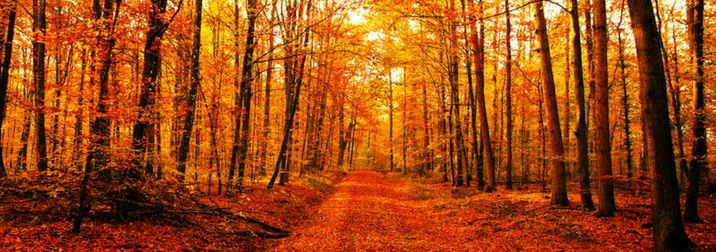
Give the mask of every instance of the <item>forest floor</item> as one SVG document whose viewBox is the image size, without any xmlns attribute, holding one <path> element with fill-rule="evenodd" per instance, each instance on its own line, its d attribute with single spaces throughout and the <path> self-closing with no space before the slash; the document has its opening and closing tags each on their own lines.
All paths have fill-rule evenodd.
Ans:
<svg viewBox="0 0 716 252">
<path fill-rule="evenodd" d="M 191 224 L 148 218 L 119 222 L 100 214 L 90 213 L 81 233 L 76 235 L 71 232 L 71 221 L 65 220 L 58 212 L 59 206 L 51 200 L 27 201 L 20 198 L 6 197 L 0 203 L 0 250 L 22 251 L 343 251 L 649 251 L 652 247 L 652 229 L 641 227 L 650 221 L 649 194 L 617 187 L 617 211 L 615 217 L 599 218 L 578 208 L 579 194 L 568 194 L 573 206 L 556 209 L 550 208 L 549 193 L 543 193 L 536 183 L 505 191 L 501 185 L 498 192 L 484 193 L 473 186 L 456 188 L 429 178 L 362 171 L 346 174 L 338 172 L 317 176 L 292 177 L 288 185 L 267 190 L 263 181 L 247 184 L 243 195 L 231 198 L 215 195 L 201 199 L 215 206 L 290 232 L 287 238 L 263 238 L 255 236 L 263 229 L 250 223 L 202 214 L 185 216 Z M 713 194 L 702 198 L 699 204 L 703 224 L 686 224 L 687 235 L 700 246 L 695 251 L 716 251 L 716 207 Z M 570 191 L 576 192 L 576 185 L 570 185 Z"/>
<path fill-rule="evenodd" d="M 336 191 L 322 204 L 313 218 L 295 229 L 290 237 L 270 243 L 271 251 L 521 251 L 650 251 L 652 247 L 652 230 L 641 226 L 651 221 L 648 195 L 618 195 L 617 206 L 620 210 L 615 217 L 599 218 L 588 212 L 583 212 L 575 207 L 553 209 L 549 208 L 549 194 L 530 190 L 503 190 L 493 193 L 482 193 L 474 187 L 453 188 L 447 183 L 433 183 L 419 178 L 403 177 L 397 174 L 382 175 L 375 172 L 351 172 L 337 187 Z M 716 216 L 712 197 L 700 202 L 700 214 L 706 224 L 686 224 L 687 233 L 699 246 L 698 251 L 716 251 Z M 569 198 L 576 206 L 579 195 L 570 193 Z"/>
</svg>

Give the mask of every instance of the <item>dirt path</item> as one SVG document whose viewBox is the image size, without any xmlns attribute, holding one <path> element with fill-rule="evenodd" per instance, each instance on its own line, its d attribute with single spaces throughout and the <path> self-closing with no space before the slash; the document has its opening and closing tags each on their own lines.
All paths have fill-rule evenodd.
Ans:
<svg viewBox="0 0 716 252">
<path fill-rule="evenodd" d="M 435 251 L 447 249 L 445 241 L 441 241 L 440 237 L 444 237 L 445 233 L 458 230 L 443 230 L 444 225 L 437 223 L 428 213 L 432 212 L 430 207 L 408 197 L 401 190 L 405 183 L 399 182 L 387 182 L 381 174 L 374 172 L 350 172 L 344 181 L 337 185 L 338 189 L 319 209 L 316 217 L 294 232 L 290 238 L 279 240 L 274 251 Z"/>
</svg>

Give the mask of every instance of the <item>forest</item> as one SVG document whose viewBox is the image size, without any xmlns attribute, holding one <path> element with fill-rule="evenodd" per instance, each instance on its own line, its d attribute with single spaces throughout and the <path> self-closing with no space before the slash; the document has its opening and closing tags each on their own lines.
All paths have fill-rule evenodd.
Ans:
<svg viewBox="0 0 716 252">
<path fill-rule="evenodd" d="M 714 146 L 716 81 L 714 77 L 715 0 L 127 0 L 0 0 L 0 222 L 0 243 L 15 250 L 72 248 L 76 250 L 345 250 L 441 251 L 524 250 L 633 250 L 679 251 L 716 249 L 715 164 L 706 146 Z M 417 230 L 429 223 L 457 227 L 494 226 L 450 236 L 424 231 L 447 241 L 462 236 L 467 247 L 438 247 L 417 236 L 392 233 L 369 244 L 358 243 L 356 236 L 343 235 L 334 247 L 312 247 L 327 230 L 338 213 L 381 219 L 400 227 L 402 215 L 369 215 L 371 205 L 406 205 L 394 212 L 430 212 L 438 216 L 410 223 Z M 501 237 L 499 231 L 514 232 L 510 239 L 538 239 L 521 226 L 546 220 L 553 225 L 536 244 L 487 245 L 486 237 Z M 622 239 L 606 226 L 611 225 L 645 244 L 599 245 L 605 241 Z M 435 221 L 454 217 L 475 219 L 462 224 Z M 371 202 L 369 191 L 387 199 L 383 202 Z M 357 229 L 365 229 L 362 223 L 340 221 Z M 512 225 L 496 229 L 495 218 Z M 351 196 L 353 208 L 338 200 Z M 149 235 L 157 240 L 139 242 Z"/>
</svg>

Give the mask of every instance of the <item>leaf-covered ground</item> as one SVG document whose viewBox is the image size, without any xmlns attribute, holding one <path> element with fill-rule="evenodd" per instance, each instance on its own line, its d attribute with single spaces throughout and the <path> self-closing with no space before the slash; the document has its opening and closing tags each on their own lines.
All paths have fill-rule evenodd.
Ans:
<svg viewBox="0 0 716 252">
<path fill-rule="evenodd" d="M 71 232 L 72 222 L 65 219 L 69 211 L 61 210 L 66 204 L 55 198 L 44 198 L 38 201 L 36 197 L 16 197 L 3 195 L 0 205 L 0 251 L 204 251 L 261 251 L 266 244 L 275 240 L 258 238 L 250 232 L 266 231 L 255 225 L 239 220 L 232 220 L 205 213 L 190 213 L 181 215 L 193 225 L 181 220 L 160 220 L 150 216 L 123 222 L 119 222 L 93 209 L 85 220 L 81 233 L 77 235 Z M 217 195 L 201 198 L 205 203 L 241 216 L 245 216 L 279 228 L 291 230 L 295 226 L 306 221 L 333 189 L 333 183 L 342 177 L 342 173 L 330 173 L 323 176 L 306 176 L 302 178 L 292 178 L 292 182 L 285 186 L 277 186 L 272 190 L 267 190 L 263 181 L 246 185 L 245 193 L 240 196 L 229 198 Z M 212 190 L 215 195 L 217 189 L 215 184 Z"/>
<path fill-rule="evenodd" d="M 416 182 L 390 173 L 387 177 L 375 172 L 352 172 L 337 187 L 337 191 L 321 205 L 314 218 L 294 230 L 291 237 L 277 241 L 269 247 L 274 251 L 521 251 L 651 251 L 651 229 L 640 227 L 650 219 L 648 196 L 618 195 L 617 206 L 621 209 L 614 218 L 599 218 L 575 208 L 549 209 L 549 194 L 527 190 L 499 191 L 495 193 L 481 193 L 473 187 L 454 189 L 447 184 Z M 701 214 L 706 223 L 697 225 L 687 224 L 687 234 L 700 245 L 699 251 L 716 251 L 716 230 L 712 197 L 701 203 Z M 573 202 L 579 199 L 575 193 L 569 197 Z"/>
<path fill-rule="evenodd" d="M 352 172 L 344 176 L 340 173 L 291 179 L 291 184 L 267 190 L 264 183 L 249 184 L 243 195 L 229 199 L 219 196 L 203 198 L 206 203 L 290 232 L 290 237 L 278 239 L 255 237 L 251 232 L 263 230 L 250 223 L 203 214 L 184 214 L 193 224 L 146 218 L 121 223 L 97 213 L 91 213 L 80 235 L 71 233 L 71 222 L 64 220 L 57 208 L 64 204 L 53 203 L 52 199 L 25 202 L 22 198 L 5 197 L 0 208 L 0 250 L 19 251 L 337 251 L 630 251 L 650 251 L 652 246 L 652 230 L 641 226 L 651 220 L 648 194 L 621 189 L 617 191 L 617 216 L 608 218 L 598 218 L 577 208 L 579 198 L 577 194 L 568 195 L 574 206 L 560 209 L 549 209 L 549 194 L 540 192 L 536 184 L 513 190 L 502 190 L 492 193 L 479 192 L 475 187 L 452 188 L 448 183 L 438 183 L 429 179 L 371 172 Z M 704 196 L 699 205 L 704 224 L 686 224 L 687 233 L 699 246 L 695 251 L 716 251 L 716 209 L 713 196 Z"/>
</svg>

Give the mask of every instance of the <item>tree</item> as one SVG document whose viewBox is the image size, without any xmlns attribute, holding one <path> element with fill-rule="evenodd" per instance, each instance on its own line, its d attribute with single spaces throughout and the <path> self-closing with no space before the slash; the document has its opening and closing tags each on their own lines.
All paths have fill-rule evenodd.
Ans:
<svg viewBox="0 0 716 252">
<path fill-rule="evenodd" d="M 310 0 L 306 3 L 302 1 L 290 3 L 286 6 L 286 16 L 280 18 L 287 18 L 286 22 L 283 23 L 285 31 L 283 40 L 290 42 L 285 45 L 284 65 L 285 77 L 286 105 L 283 134 L 283 139 L 281 143 L 275 168 L 267 186 L 268 189 L 272 189 L 281 167 L 288 167 L 289 159 L 288 155 L 295 115 L 298 108 L 301 88 L 303 84 L 304 72 L 305 67 L 308 56 L 304 54 L 298 54 L 302 51 L 307 49 L 310 39 L 310 33 L 308 29 L 304 30 L 299 30 L 299 19 L 305 18 L 309 21 L 312 5 L 312 0 Z M 287 182 L 283 176 L 279 184 L 283 184 Z M 343 125 L 338 126 L 343 128 Z"/>
<path fill-rule="evenodd" d="M 584 84 L 582 58 L 581 40 L 579 20 L 579 15 L 578 0 L 571 0 L 572 34 L 572 43 L 574 55 L 574 65 L 573 70 L 576 100 L 578 108 L 577 126 L 575 134 L 577 139 L 578 166 L 580 186 L 580 196 L 583 211 L 595 210 L 591 194 L 590 183 L 589 158 L 587 137 L 588 133 L 586 125 L 587 116 L 586 113 Z"/>
<path fill-rule="evenodd" d="M 100 181 L 109 182 L 111 173 L 106 167 L 109 160 L 111 121 L 107 114 L 110 104 L 109 97 L 109 74 L 112 64 L 112 55 L 116 42 L 114 35 L 116 21 L 119 15 L 120 3 L 113 4 L 113 0 L 105 0 L 101 6 L 100 1 L 95 1 L 93 5 L 93 17 L 98 24 L 96 41 L 97 51 L 95 60 L 99 62 L 100 68 L 99 73 L 99 90 L 97 110 L 97 114 L 91 126 L 90 133 L 92 136 L 91 146 L 84 163 L 83 177 L 80 186 L 79 205 L 73 223 L 73 233 L 79 233 L 83 216 L 88 206 L 88 188 L 89 178 L 93 171 L 99 171 Z"/>
<path fill-rule="evenodd" d="M 488 177 L 488 182 L 485 188 L 485 191 L 490 192 L 494 191 L 496 186 L 495 175 L 495 161 L 489 131 L 489 125 L 487 119 L 484 85 L 485 85 L 484 66 L 484 23 L 482 16 L 483 5 L 482 0 L 479 1 L 480 24 L 480 35 L 478 39 L 477 29 L 473 29 L 471 37 L 474 42 L 473 45 L 473 55 L 475 63 L 475 76 L 477 104 L 479 113 L 481 129 L 480 128 L 484 152 L 483 157 L 486 162 Z M 473 1 L 469 1 L 472 10 L 475 11 L 475 9 Z"/>
<path fill-rule="evenodd" d="M 9 82 L 9 70 L 12 57 L 12 49 L 16 16 L 17 3 L 12 2 L 8 12 L 7 35 L 5 38 L 4 51 L 4 57 L 2 63 L 0 75 L 0 128 L 2 127 L 6 114 L 8 82 Z M 6 177 L 7 173 L 3 158 L 2 144 L 0 146 L 0 178 Z"/>
<path fill-rule="evenodd" d="M 696 74 L 693 86 L 694 97 L 693 104 L 695 115 L 692 128 L 694 137 L 692 148 L 692 154 L 693 158 L 690 163 L 690 168 L 688 174 L 689 183 L 687 191 L 684 215 L 684 222 L 697 223 L 702 222 L 698 214 L 698 199 L 701 169 L 705 164 L 707 152 L 706 139 L 706 132 L 704 124 L 706 120 L 704 98 L 704 72 L 703 68 L 704 64 L 704 26 L 704 0 L 689 0 L 687 8 L 689 40 L 691 49 L 692 60 L 696 70 Z"/>
<path fill-rule="evenodd" d="M 569 201 L 567 197 L 564 152 L 564 146 L 562 141 L 554 80 L 550 52 L 549 44 L 546 27 L 546 21 L 544 16 L 543 1 L 539 0 L 534 3 L 535 18 L 534 23 L 536 30 L 537 39 L 539 44 L 539 50 L 541 62 L 541 69 L 542 80 L 544 84 L 544 93 L 548 118 L 548 126 L 549 130 L 552 172 L 553 179 L 551 204 L 564 206 L 569 205 Z"/>
<path fill-rule="evenodd" d="M 597 167 L 600 175 L 598 191 L 599 199 L 599 205 L 597 215 L 601 217 L 613 216 L 615 211 L 614 192 L 612 176 L 611 157 L 611 141 L 609 129 L 609 110 L 608 97 L 609 89 L 607 51 L 607 46 L 608 42 L 606 20 L 606 5 L 605 0 L 595 0 L 593 8 L 594 12 L 595 59 L 596 77 L 596 94 L 595 115 Z"/>
<path fill-rule="evenodd" d="M 505 99 L 506 107 L 506 134 L 507 154 L 507 158 L 505 166 L 506 176 L 506 189 L 512 189 L 512 168 L 513 164 L 512 135 L 513 126 L 512 123 L 512 100 L 511 89 L 512 85 L 511 66 L 512 62 L 511 43 L 511 25 L 509 4 L 509 0 L 505 0 L 506 18 L 506 36 L 507 58 L 505 63 L 506 73 Z"/>
<path fill-rule="evenodd" d="M 637 53 L 637 57 L 641 82 L 640 95 L 642 106 L 642 119 L 646 126 L 645 137 L 648 141 L 647 149 L 649 158 L 647 164 L 651 180 L 651 193 L 654 251 L 686 251 L 695 244 L 685 234 L 680 211 L 679 194 L 672 140 L 668 115 L 668 109 L 664 69 L 659 41 L 660 39 L 653 13 L 651 1 L 641 0 L 628 0 L 630 14 Z"/>
<path fill-rule="evenodd" d="M 38 108 L 36 112 L 36 131 L 37 167 L 37 171 L 44 171 L 48 169 L 47 150 L 45 123 L 45 68 L 46 52 L 44 38 L 46 30 L 46 0 L 33 0 L 33 30 L 34 34 L 33 41 L 33 81 L 35 85 L 35 106 Z"/>
<path fill-rule="evenodd" d="M 134 151 L 134 166 L 131 170 L 135 179 L 139 178 L 139 170 L 142 165 L 141 160 L 149 147 L 147 146 L 150 139 L 154 137 L 155 124 L 153 122 L 155 118 L 156 114 L 154 106 L 156 102 L 158 94 L 157 89 L 157 78 L 160 67 L 160 54 L 162 42 L 161 41 L 168 24 L 164 21 L 162 16 L 166 12 L 167 0 L 152 0 L 150 8 L 148 12 L 148 24 L 149 28 L 146 34 L 146 40 L 143 53 L 144 59 L 139 102 L 140 112 L 139 117 L 133 128 L 133 143 L 132 147 Z M 152 172 L 152 163 L 150 158 L 146 165 L 147 174 Z"/>
<path fill-rule="evenodd" d="M 201 42 L 201 29 L 203 0 L 196 0 L 195 5 L 195 13 L 193 25 L 194 31 L 192 42 L 192 47 L 190 63 L 190 83 L 189 92 L 187 98 L 187 102 L 188 110 L 184 118 L 183 131 L 178 152 L 177 164 L 178 162 L 177 170 L 180 174 L 178 176 L 178 181 L 183 181 L 186 169 L 186 165 L 189 149 L 189 145 L 194 124 L 194 119 L 196 112 L 196 98 L 200 81 L 199 72 L 199 61 Z"/>
</svg>

